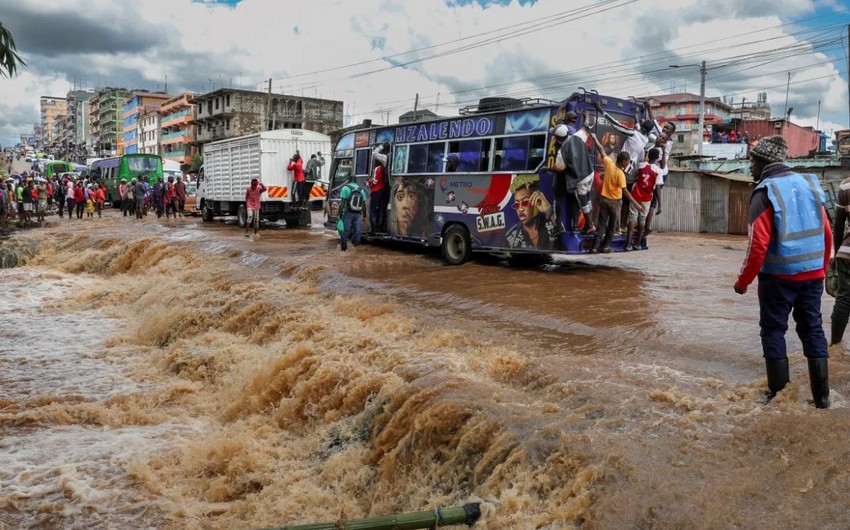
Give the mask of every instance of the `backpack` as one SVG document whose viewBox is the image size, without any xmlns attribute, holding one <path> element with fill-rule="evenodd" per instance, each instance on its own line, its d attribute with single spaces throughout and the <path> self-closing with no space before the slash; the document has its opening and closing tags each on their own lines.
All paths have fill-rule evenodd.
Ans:
<svg viewBox="0 0 850 530">
<path fill-rule="evenodd" d="M 347 200 L 347 211 L 361 212 L 363 207 L 363 197 L 361 191 L 359 187 L 355 187 L 347 186 L 351 190 L 351 194 Z"/>
</svg>

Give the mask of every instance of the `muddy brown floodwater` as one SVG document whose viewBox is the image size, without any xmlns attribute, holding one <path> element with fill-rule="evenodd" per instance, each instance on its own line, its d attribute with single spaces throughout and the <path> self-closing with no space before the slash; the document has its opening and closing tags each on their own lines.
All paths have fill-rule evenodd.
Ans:
<svg viewBox="0 0 850 530">
<path fill-rule="evenodd" d="M 790 334 L 792 382 L 771 404 L 765 405 L 755 289 L 741 298 L 731 288 L 743 255 L 744 239 L 680 234 L 657 234 L 646 252 L 561 260 L 535 268 L 512 268 L 493 259 L 450 268 L 424 249 L 362 246 L 342 255 L 334 237 L 319 228 L 264 228 L 258 241 L 246 239 L 234 224 L 123 219 L 110 213 L 104 221 L 55 221 L 46 229 L 25 231 L 0 244 L 0 252 L 20 248 L 24 266 L 2 271 L 0 370 L 0 524 L 5 528 L 254 528 L 423 510 L 483 501 L 483 529 L 644 528 L 850 528 L 850 417 L 847 405 L 850 361 L 846 354 L 831 361 L 832 409 L 814 410 L 799 342 Z M 824 298 L 827 321 L 832 301 Z"/>
</svg>

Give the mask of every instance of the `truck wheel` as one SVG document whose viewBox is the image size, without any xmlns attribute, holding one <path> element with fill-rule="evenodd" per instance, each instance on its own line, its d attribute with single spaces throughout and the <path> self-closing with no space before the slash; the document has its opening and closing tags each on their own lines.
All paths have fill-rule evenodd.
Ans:
<svg viewBox="0 0 850 530">
<path fill-rule="evenodd" d="M 237 220 L 239 228 L 245 228 L 248 222 L 247 215 L 247 210 L 245 205 L 241 204 L 238 208 L 237 215 Z"/>
<path fill-rule="evenodd" d="M 447 263 L 451 265 L 461 265 L 470 259 L 472 253 L 470 237 L 468 232 L 465 227 L 455 224 L 448 227 L 442 239 L 441 247 L 443 256 Z"/>
<path fill-rule="evenodd" d="M 208 222 L 212 222 L 214 218 L 214 214 L 213 210 L 205 205 L 203 206 L 202 207 L 202 217 L 203 221 Z"/>
</svg>

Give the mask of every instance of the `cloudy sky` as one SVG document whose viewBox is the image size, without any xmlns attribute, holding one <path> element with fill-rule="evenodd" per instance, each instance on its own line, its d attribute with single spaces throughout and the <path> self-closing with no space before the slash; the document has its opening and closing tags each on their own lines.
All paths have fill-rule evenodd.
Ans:
<svg viewBox="0 0 850 530">
<path fill-rule="evenodd" d="M 205 91 L 223 86 L 265 90 L 271 77 L 274 92 L 339 99 L 355 123 L 369 117 L 377 123 L 396 122 L 398 115 L 412 109 L 418 93 L 420 106 L 448 116 L 485 95 L 506 95 L 563 99 L 581 86 L 619 97 L 699 91 L 699 68 L 669 69 L 668 65 L 708 62 L 707 95 L 755 101 L 758 91 L 766 91 L 775 116 L 783 115 L 789 73 L 788 107 L 793 107 L 793 122 L 816 126 L 820 100 L 820 128 L 828 132 L 848 127 L 847 25 L 850 21 L 850 5 L 844 0 L 437 0 L 61 0 L 0 0 L 0 21 L 12 31 L 26 65 L 14 79 L 0 78 L 0 144 L 7 146 L 39 120 L 39 95 L 62 96 L 76 84 L 90 87 L 109 86 L 163 90 L 167 76 L 168 92 Z"/>
</svg>

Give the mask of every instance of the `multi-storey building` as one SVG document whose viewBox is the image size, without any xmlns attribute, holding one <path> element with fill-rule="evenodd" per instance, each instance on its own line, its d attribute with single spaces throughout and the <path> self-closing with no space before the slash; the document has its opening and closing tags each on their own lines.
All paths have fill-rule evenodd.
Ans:
<svg viewBox="0 0 850 530">
<path fill-rule="evenodd" d="M 99 91 L 96 98 L 92 100 L 92 135 L 96 140 L 96 151 L 102 155 L 115 155 L 123 138 L 123 129 L 121 125 L 123 120 L 123 107 L 125 99 L 129 97 L 129 92 L 124 89 L 107 87 Z"/>
<path fill-rule="evenodd" d="M 194 132 L 195 128 L 192 123 L 195 118 L 195 105 L 189 101 L 197 94 L 186 92 L 165 102 L 160 110 L 161 116 L 161 132 L 160 136 L 161 154 L 164 158 L 176 161 L 182 164 L 190 164 L 194 152 L 192 144 L 194 140 Z"/>
<path fill-rule="evenodd" d="M 200 146 L 210 141 L 247 135 L 269 130 L 295 128 L 311 130 L 327 134 L 342 127 L 343 123 L 343 102 L 339 101 L 260 92 L 229 88 L 223 88 L 206 94 L 196 96 L 189 101 L 196 103 L 195 129 L 195 145 Z"/>
<path fill-rule="evenodd" d="M 737 118 L 743 120 L 769 120 L 771 117 L 771 107 L 767 102 L 767 92 L 759 92 L 755 102 L 748 102 L 744 98 L 740 104 L 733 104 L 732 109 L 730 113 L 733 118 Z"/>
<path fill-rule="evenodd" d="M 698 131 L 699 113 L 699 95 L 688 93 L 681 93 L 677 94 L 651 96 L 651 107 L 655 116 L 661 123 L 671 121 L 676 125 L 676 132 L 673 139 L 674 144 L 671 154 L 676 155 L 690 154 L 694 152 L 694 147 L 702 138 L 702 134 Z M 729 119 L 732 107 L 718 98 L 705 98 L 704 125 L 718 125 Z"/>
<path fill-rule="evenodd" d="M 85 130 L 85 120 L 80 120 L 81 114 L 81 103 L 96 95 L 92 92 L 84 90 L 72 90 L 67 93 L 66 98 L 66 113 L 64 119 L 64 127 L 61 136 L 61 145 L 67 149 L 71 149 L 81 147 L 83 142 L 78 142 L 79 129 Z"/>
<path fill-rule="evenodd" d="M 41 96 L 40 100 L 41 120 L 41 126 L 42 136 L 40 139 L 42 145 L 51 145 L 58 140 L 57 129 L 56 125 L 58 120 L 67 115 L 67 101 L 61 97 Z"/>
<path fill-rule="evenodd" d="M 159 110 L 148 110 L 140 115 L 138 120 L 137 149 L 137 153 L 154 154 L 160 154 L 159 137 L 160 139 L 160 114 Z"/>
<path fill-rule="evenodd" d="M 163 103 L 172 97 L 166 94 L 159 92 L 154 93 L 146 91 L 133 91 L 123 107 L 123 153 L 138 153 L 138 125 L 139 117 L 146 112 L 159 109 Z"/>
</svg>

